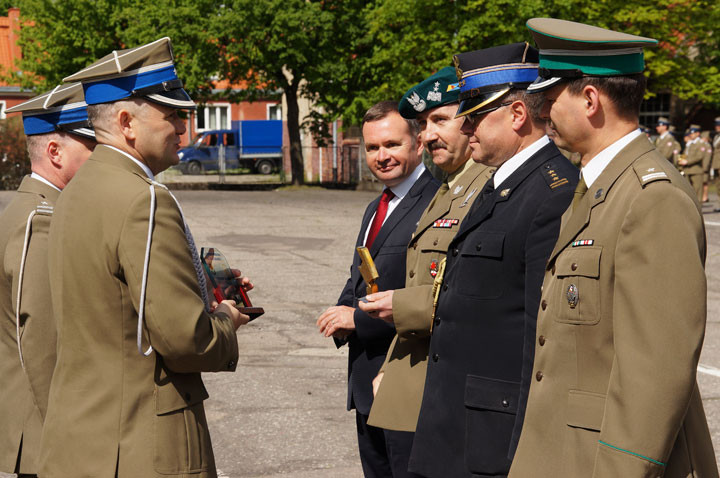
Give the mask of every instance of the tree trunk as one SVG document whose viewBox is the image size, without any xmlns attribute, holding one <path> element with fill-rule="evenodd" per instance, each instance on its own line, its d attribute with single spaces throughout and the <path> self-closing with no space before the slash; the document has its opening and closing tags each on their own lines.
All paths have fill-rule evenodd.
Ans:
<svg viewBox="0 0 720 478">
<path fill-rule="evenodd" d="M 288 129 L 292 180 L 292 185 L 299 185 L 304 184 L 304 165 L 302 147 L 300 135 L 299 107 L 298 102 L 298 86 L 292 81 L 284 90 L 287 107 L 287 125 Z"/>
</svg>

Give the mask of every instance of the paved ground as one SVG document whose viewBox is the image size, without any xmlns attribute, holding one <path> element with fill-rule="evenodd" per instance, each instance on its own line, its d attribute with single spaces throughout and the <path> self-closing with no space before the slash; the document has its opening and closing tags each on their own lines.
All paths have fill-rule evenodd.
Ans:
<svg viewBox="0 0 720 478">
<path fill-rule="evenodd" d="M 220 476 L 236 478 L 358 478 L 362 476 L 355 446 L 354 415 L 344 410 L 346 385 L 346 353 L 318 335 L 314 326 L 316 316 L 336 300 L 347 276 L 360 219 L 365 206 L 377 193 L 309 189 L 245 192 L 223 191 L 180 191 L 176 193 L 184 209 L 198 244 L 219 247 L 232 263 L 251 276 L 257 287 L 250 295 L 255 304 L 265 306 L 266 315 L 238 331 L 241 356 L 237 373 L 207 374 L 205 378 L 211 397 L 206 404 Z M 716 448 L 720 453 L 720 214 L 707 213 L 706 218 L 709 247 L 707 266 L 709 282 L 707 335 L 698 376 Z M 0 193 L 0 210 L 7 202 L 10 193 Z"/>
</svg>

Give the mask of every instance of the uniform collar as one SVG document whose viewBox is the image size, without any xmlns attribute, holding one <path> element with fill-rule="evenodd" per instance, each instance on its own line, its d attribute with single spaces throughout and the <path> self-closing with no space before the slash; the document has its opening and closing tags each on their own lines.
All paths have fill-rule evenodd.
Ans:
<svg viewBox="0 0 720 478">
<path fill-rule="evenodd" d="M 666 131 L 660 135 L 660 137 L 661 139 L 669 135 L 671 133 L 668 131 Z"/>
<path fill-rule="evenodd" d="M 510 176 L 532 156 L 543 147 L 549 143 L 550 141 L 547 135 L 544 135 L 524 149 L 506 161 L 498 168 L 493 177 L 493 184 L 496 189 Z"/>
<path fill-rule="evenodd" d="M 121 154 L 122 154 L 130 159 L 135 163 L 144 171 L 148 178 L 154 181 L 155 177 L 151 170 L 150 170 L 148 166 L 138 160 L 131 155 L 115 147 L 110 145 L 104 144 L 104 146 L 113 150 Z"/>
<path fill-rule="evenodd" d="M 39 174 L 35 172 L 31 172 L 31 173 L 30 177 L 47 185 L 58 191 L 62 190 L 53 184 L 48 180 Z"/>
<path fill-rule="evenodd" d="M 642 134 L 641 129 L 636 129 L 619 139 L 603 150 L 590 160 L 581 170 L 581 175 L 589 188 L 605 169 L 614 157 L 626 146 L 633 140 Z"/>
<path fill-rule="evenodd" d="M 448 176 L 446 181 L 450 189 L 455 185 L 460 177 L 471 168 L 474 163 L 473 159 L 468 159 L 463 165 L 454 172 L 449 175 Z"/>
</svg>

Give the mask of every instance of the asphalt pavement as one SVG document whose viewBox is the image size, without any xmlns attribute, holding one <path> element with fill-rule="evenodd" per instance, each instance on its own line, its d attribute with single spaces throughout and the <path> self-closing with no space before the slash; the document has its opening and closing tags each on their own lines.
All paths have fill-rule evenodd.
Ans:
<svg viewBox="0 0 720 478">
<path fill-rule="evenodd" d="M 265 315 L 238 330 L 240 358 L 236 372 L 203 375 L 211 398 L 205 403 L 220 477 L 245 478 L 362 478 L 356 445 L 354 413 L 346 411 L 347 350 L 335 348 L 333 342 L 320 336 L 315 329 L 315 319 L 327 307 L 334 304 L 348 276 L 355 240 L 365 206 L 378 193 L 300 188 L 271 191 L 179 191 L 175 193 L 181 203 L 198 246 L 214 246 L 221 250 L 233 266 L 239 268 L 252 279 L 256 287 L 250 294 L 254 304 L 265 307 Z M 708 315 L 706 339 L 700 362 L 698 378 L 717 454 L 720 458 L 720 214 L 712 213 L 711 205 L 706 205 L 708 298 Z M 0 192 L 0 209 L 4 208 L 12 193 Z"/>
</svg>

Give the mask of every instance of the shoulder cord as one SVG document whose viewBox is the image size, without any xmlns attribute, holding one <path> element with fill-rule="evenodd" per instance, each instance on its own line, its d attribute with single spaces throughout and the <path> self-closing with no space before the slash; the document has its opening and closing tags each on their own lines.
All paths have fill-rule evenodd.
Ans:
<svg viewBox="0 0 720 478">
<path fill-rule="evenodd" d="M 23 369 L 25 371 L 24 360 L 22 350 L 20 332 L 20 311 L 22 291 L 23 280 L 25 263 L 31 230 L 32 220 L 37 210 L 33 210 L 28 217 L 26 226 L 22 253 L 20 267 L 18 277 L 18 284 L 16 304 L 16 312 L 15 316 L 16 320 L 16 337 L 20 362 Z"/>
<path fill-rule="evenodd" d="M 149 264 L 150 252 L 152 241 L 152 234 L 154 223 L 156 200 L 156 196 L 154 186 L 158 186 L 166 190 L 176 203 L 182 219 L 188 248 L 189 249 L 198 280 L 201 296 L 205 305 L 206 312 L 210 310 L 210 304 L 207 292 L 207 285 L 200 260 L 194 240 L 187 224 L 181 207 L 174 195 L 170 192 L 166 186 L 153 180 L 149 187 L 150 193 L 150 210 L 146 248 L 141 287 L 140 304 L 140 309 L 138 315 L 137 340 L 138 351 L 145 356 L 149 356 L 153 349 L 150 345 L 147 350 L 143 352 L 142 339 L 142 332 L 145 314 L 144 312 Z"/>
</svg>

